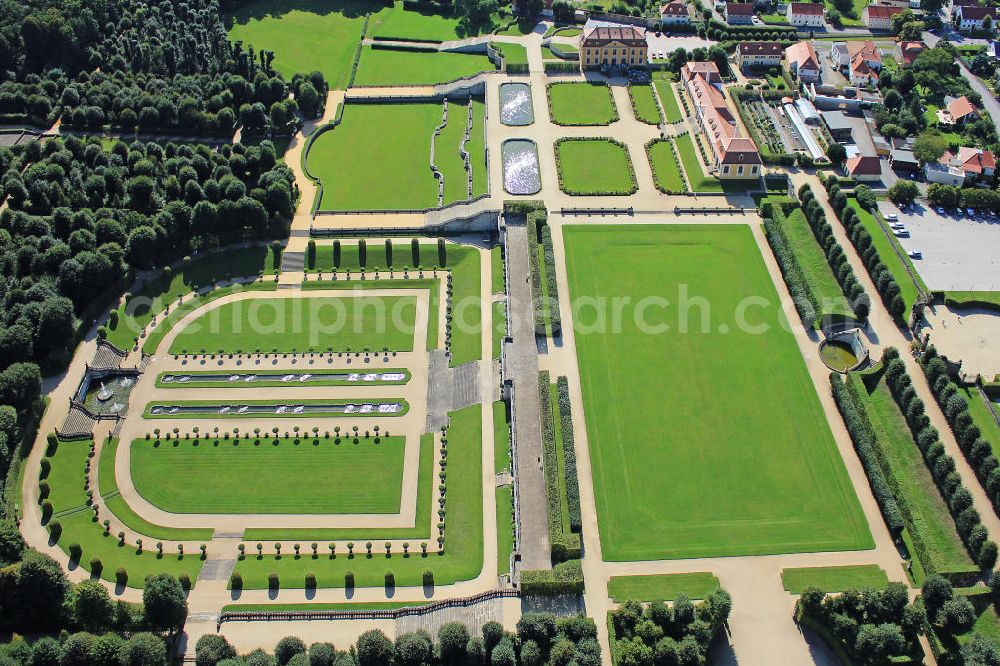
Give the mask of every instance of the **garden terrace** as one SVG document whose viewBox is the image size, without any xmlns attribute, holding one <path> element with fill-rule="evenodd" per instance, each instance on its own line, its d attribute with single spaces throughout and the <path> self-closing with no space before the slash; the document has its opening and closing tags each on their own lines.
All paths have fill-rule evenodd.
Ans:
<svg viewBox="0 0 1000 666">
<path fill-rule="evenodd" d="M 698 192 L 719 192 L 723 191 L 722 183 L 716 177 L 707 175 L 697 154 L 695 144 L 690 134 L 683 134 L 674 139 L 674 145 L 680 157 L 691 191 Z"/>
<path fill-rule="evenodd" d="M 604 83 L 574 82 L 561 82 L 557 83 L 549 83 L 547 89 L 550 115 L 552 122 L 558 125 L 607 125 L 618 120 L 618 114 L 609 86 Z"/>
<path fill-rule="evenodd" d="M 792 594 L 798 594 L 810 587 L 817 587 L 826 592 L 841 592 L 851 589 L 873 588 L 884 589 L 888 584 L 888 575 L 877 565 L 858 565 L 819 567 L 791 568 L 782 570 L 781 577 L 784 589 Z"/>
<path fill-rule="evenodd" d="M 680 122 L 683 118 L 675 93 L 673 89 L 672 80 L 663 72 L 656 72 L 653 76 L 653 84 L 658 96 L 660 103 L 665 114 L 665 122 L 672 123 Z"/>
<path fill-rule="evenodd" d="M 683 594 L 692 599 L 704 599 L 721 588 L 720 582 L 716 576 L 709 572 L 624 576 L 612 576 L 608 583 L 608 594 L 616 604 L 628 601 L 650 602 L 655 601 L 673 601 Z"/>
<path fill-rule="evenodd" d="M 647 157 L 654 176 L 654 180 L 658 190 L 665 193 L 680 193 L 688 191 L 674 144 L 670 139 L 654 139 L 646 145 Z"/>
<path fill-rule="evenodd" d="M 652 125 L 659 125 L 663 120 L 659 107 L 655 98 L 655 94 L 652 86 L 648 84 L 630 84 L 628 88 L 633 109 L 636 119 L 644 123 Z"/>
<path fill-rule="evenodd" d="M 487 71 L 495 71 L 495 66 L 486 55 L 430 50 L 419 50 L 408 48 L 395 48 L 370 46 L 366 45 L 361 48 L 361 57 L 353 83 L 353 87 L 414 86 L 433 85 L 452 81 Z"/>
<path fill-rule="evenodd" d="M 399 513 L 403 480 L 405 437 L 365 436 L 368 426 L 362 426 L 361 436 L 304 436 L 296 439 L 258 436 L 230 440 L 211 437 L 164 440 L 135 439 L 131 445 L 131 473 L 136 489 L 142 497 L 158 508 L 172 513 L 233 514 L 386 514 Z M 257 479 L 261 482 L 247 485 L 247 479 Z"/>
<path fill-rule="evenodd" d="M 317 206 L 318 210 L 421 210 L 468 199 L 468 175 L 459 153 L 469 123 L 467 102 L 449 101 L 447 122 L 438 137 L 433 136 L 443 120 L 442 103 L 346 104 L 341 122 L 327 131 L 315 135 L 308 145 L 304 159 L 307 172 L 320 183 Z M 470 154 L 474 197 L 487 191 L 484 123 L 484 103 L 473 99 L 471 136 L 465 146 Z M 434 161 L 444 180 L 444 200 L 439 202 L 439 185 L 430 167 L 432 137 L 435 146 Z"/>
<path fill-rule="evenodd" d="M 777 296 L 749 228 L 725 225 L 646 226 L 631 228 L 591 225 L 564 227 L 570 296 L 604 298 L 630 296 L 633 304 L 650 295 L 676 300 L 673 292 L 688 284 L 712 306 L 694 325 L 700 331 L 683 334 L 643 333 L 626 304 L 620 333 L 595 332 L 592 320 L 574 323 L 603 557 L 615 561 L 862 549 L 871 548 L 873 541 L 795 340 L 781 323 Z M 733 322 L 738 302 L 751 296 L 776 305 L 760 310 L 760 322 L 769 324 L 765 334 L 751 334 Z M 678 312 L 669 309 L 649 323 L 683 331 Z M 704 502 L 705 483 L 714 487 L 712 502 Z M 762 410 L 762 405 L 780 405 L 781 411 Z M 628 255 L 625 265 L 613 258 Z M 725 401 L 704 398 L 725 395 Z"/>
<path fill-rule="evenodd" d="M 370 22 L 368 34 L 377 40 L 391 41 L 442 42 L 475 36 L 475 32 L 469 33 L 456 17 L 437 13 L 430 9 L 426 11 L 417 11 L 406 7 L 404 3 L 395 3 L 390 8 L 374 14 Z M 488 32 L 492 27 L 486 24 L 482 29 Z"/>
<path fill-rule="evenodd" d="M 561 138 L 555 145 L 556 160 L 561 190 L 567 194 L 578 195 L 630 195 L 637 191 L 638 187 L 632 162 L 626 145 L 609 138 Z"/>
</svg>

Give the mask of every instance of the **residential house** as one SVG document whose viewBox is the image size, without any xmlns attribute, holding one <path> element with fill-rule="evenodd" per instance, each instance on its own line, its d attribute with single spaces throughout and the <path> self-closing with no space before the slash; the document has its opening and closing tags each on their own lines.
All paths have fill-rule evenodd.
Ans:
<svg viewBox="0 0 1000 666">
<path fill-rule="evenodd" d="M 939 124 L 961 126 L 979 120 L 981 116 L 978 109 L 965 95 L 955 98 L 948 96 L 945 97 L 945 108 L 937 110 L 937 116 Z"/>
<path fill-rule="evenodd" d="M 660 19 L 662 24 L 667 25 L 689 24 L 690 20 L 687 7 L 681 0 L 676 0 L 660 6 Z"/>
<path fill-rule="evenodd" d="M 939 159 L 939 163 L 959 168 L 963 171 L 966 184 L 981 178 L 992 179 L 996 169 L 996 161 L 992 151 L 971 147 L 960 147 L 957 152 L 946 151 L 944 155 Z"/>
<path fill-rule="evenodd" d="M 764 69 L 781 65 L 782 49 L 780 42 L 740 42 L 737 47 L 736 63 L 744 71 Z"/>
<path fill-rule="evenodd" d="M 910 8 L 910 0 L 875 0 L 872 4 L 883 6 L 893 7 L 897 7 L 903 9 Z"/>
<path fill-rule="evenodd" d="M 926 49 L 926 45 L 919 41 L 903 41 L 899 44 L 901 51 L 902 63 L 905 65 L 911 65 L 919 54 Z"/>
<path fill-rule="evenodd" d="M 871 155 L 858 155 L 848 159 L 845 165 L 845 169 L 848 176 L 853 178 L 859 182 L 872 182 L 881 180 L 881 161 L 879 157 Z"/>
<path fill-rule="evenodd" d="M 725 14 L 726 20 L 730 25 L 745 24 L 751 24 L 754 12 L 752 3 L 741 3 L 727 2 L 725 6 Z"/>
<path fill-rule="evenodd" d="M 580 49 L 580 66 L 582 70 L 595 68 L 605 65 L 640 66 L 646 65 L 648 60 L 648 46 L 643 32 L 637 28 L 629 26 L 601 26 L 593 28 L 582 37 Z"/>
<path fill-rule="evenodd" d="M 734 114 L 722 89 L 722 80 L 717 66 L 712 62 L 688 62 L 681 68 L 681 79 L 694 104 L 699 127 L 705 134 L 711 149 L 717 177 L 724 180 L 743 180 L 759 178 L 762 174 L 762 160 L 753 141 L 742 136 Z"/>
<path fill-rule="evenodd" d="M 882 67 L 882 54 L 872 41 L 847 42 L 847 49 L 849 57 L 848 73 L 851 85 L 862 87 L 874 86 L 878 82 L 878 73 Z"/>
<path fill-rule="evenodd" d="M 789 2 L 786 11 L 786 19 L 791 25 L 801 27 L 824 27 L 824 6 L 822 3 L 804 2 Z"/>
<path fill-rule="evenodd" d="M 958 15 L 958 9 L 961 7 L 976 7 L 980 6 L 979 0 L 952 0 L 949 10 L 949 18 L 953 21 L 957 19 Z"/>
<path fill-rule="evenodd" d="M 818 55 L 810 42 L 806 41 L 801 41 L 784 50 L 790 73 L 800 81 L 807 83 L 814 83 L 820 81 L 821 67 Z"/>
<path fill-rule="evenodd" d="M 884 5 L 868 5 L 864 7 L 862 14 L 862 22 L 870 30 L 889 31 L 893 28 L 891 22 L 893 17 L 904 11 L 904 8 Z"/>
<path fill-rule="evenodd" d="M 964 173 L 962 169 L 957 167 L 933 162 L 929 162 L 924 165 L 924 174 L 925 178 L 928 183 L 938 183 L 957 187 L 961 187 L 964 183 Z"/>
<path fill-rule="evenodd" d="M 957 12 L 957 16 L 953 16 L 953 20 L 960 32 L 975 32 L 992 31 L 996 26 L 997 14 L 996 16 L 996 7 L 961 6 L 952 12 Z"/>
<path fill-rule="evenodd" d="M 834 42 L 830 50 L 828 58 L 832 66 L 838 70 L 846 70 L 850 62 L 850 54 L 846 42 Z"/>
</svg>

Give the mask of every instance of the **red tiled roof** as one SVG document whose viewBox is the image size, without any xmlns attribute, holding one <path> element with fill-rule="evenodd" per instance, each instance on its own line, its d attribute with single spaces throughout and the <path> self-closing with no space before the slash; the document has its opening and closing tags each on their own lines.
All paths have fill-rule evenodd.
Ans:
<svg viewBox="0 0 1000 666">
<path fill-rule="evenodd" d="M 822 3 L 801 2 L 792 2 L 790 6 L 793 14 L 816 16 L 823 14 L 824 6 Z"/>
<path fill-rule="evenodd" d="M 881 164 L 880 159 L 876 156 L 856 156 L 847 160 L 846 165 L 847 172 L 852 176 L 863 175 L 881 175 Z"/>
<path fill-rule="evenodd" d="M 688 13 L 686 7 L 683 2 L 676 1 L 665 4 L 660 7 L 660 14 L 663 15 L 687 16 Z"/>
<path fill-rule="evenodd" d="M 740 54 L 745 55 L 780 55 L 782 51 L 781 43 L 775 42 L 740 42 L 737 47 Z"/>
<path fill-rule="evenodd" d="M 754 164 L 761 165 L 762 161 L 756 146 L 751 139 L 743 137 L 733 137 L 721 141 L 723 150 L 721 164 Z"/>
<path fill-rule="evenodd" d="M 807 41 L 801 41 L 787 48 L 785 52 L 789 64 L 796 63 L 800 70 L 804 68 L 815 70 L 819 70 L 819 59 L 811 43 Z"/>
<path fill-rule="evenodd" d="M 754 13 L 752 3 L 742 3 L 726 2 L 726 16 L 752 16 Z"/>
<path fill-rule="evenodd" d="M 882 19 L 889 19 L 905 10 L 901 7 L 876 5 L 868 5 L 864 8 L 864 12 L 869 18 Z"/>
<path fill-rule="evenodd" d="M 582 45 L 591 46 L 600 46 L 608 44 L 612 42 L 619 42 L 629 46 L 646 46 L 646 41 L 642 32 L 636 28 L 632 27 L 617 27 L 601 26 L 594 28 L 583 37 Z"/>
<path fill-rule="evenodd" d="M 994 7 L 962 6 L 959 10 L 963 20 L 970 20 L 979 21 L 983 20 L 986 16 L 990 16 L 991 19 L 996 19 L 996 11 Z"/>
<path fill-rule="evenodd" d="M 927 48 L 921 41 L 902 41 L 900 45 L 903 62 L 905 64 L 912 64 L 918 54 Z"/>
<path fill-rule="evenodd" d="M 965 95 L 951 101 L 948 105 L 948 112 L 951 116 L 953 121 L 959 120 L 970 114 L 978 113 L 977 109 Z"/>
</svg>

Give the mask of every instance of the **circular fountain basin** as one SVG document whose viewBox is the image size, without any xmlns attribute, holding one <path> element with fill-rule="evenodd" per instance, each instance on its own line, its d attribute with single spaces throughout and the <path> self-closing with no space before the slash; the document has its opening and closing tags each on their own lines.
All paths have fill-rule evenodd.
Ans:
<svg viewBox="0 0 1000 666">
<path fill-rule="evenodd" d="M 507 139 L 502 145 L 504 188 L 511 195 L 530 195 L 538 193 L 541 188 L 540 174 L 537 147 L 533 141 L 525 139 Z"/>
<path fill-rule="evenodd" d="M 502 123 L 509 126 L 523 126 L 532 124 L 534 120 L 533 116 L 532 99 L 530 85 L 526 83 L 514 82 L 501 84 L 500 89 L 500 115 Z"/>
<path fill-rule="evenodd" d="M 868 351 L 860 335 L 859 329 L 852 329 L 835 334 L 821 342 L 819 348 L 821 359 L 829 369 L 839 372 L 847 372 L 855 369 L 864 364 L 868 357 Z"/>
</svg>

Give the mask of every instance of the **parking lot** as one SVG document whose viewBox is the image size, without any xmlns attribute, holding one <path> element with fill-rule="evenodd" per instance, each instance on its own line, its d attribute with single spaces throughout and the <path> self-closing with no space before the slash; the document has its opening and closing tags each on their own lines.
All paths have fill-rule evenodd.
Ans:
<svg viewBox="0 0 1000 666">
<path fill-rule="evenodd" d="M 878 206 L 884 215 L 895 213 L 910 233 L 909 238 L 898 238 L 905 251 L 920 250 L 923 258 L 911 260 L 930 290 L 974 290 L 991 291 L 1000 290 L 1000 217 L 985 217 L 979 214 L 972 218 L 949 211 L 944 215 L 918 203 L 911 205 L 908 211 L 899 211 L 892 202 L 880 201 Z"/>
</svg>

